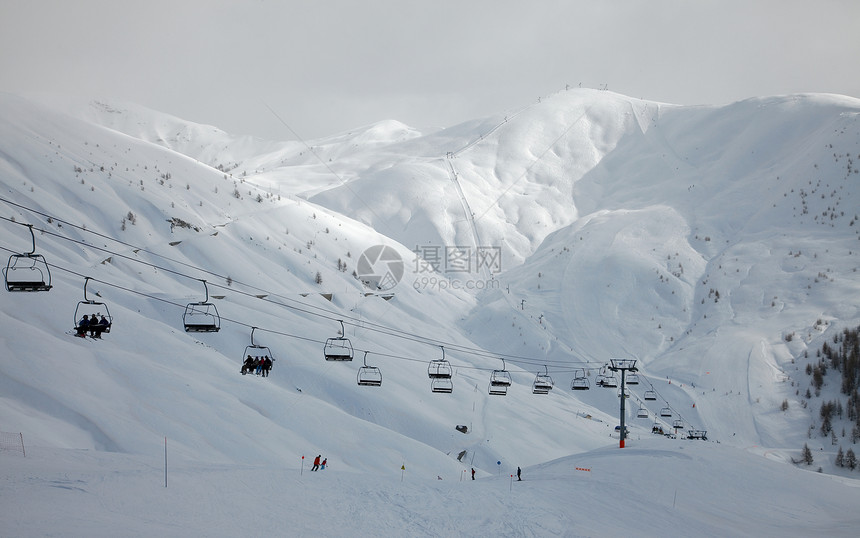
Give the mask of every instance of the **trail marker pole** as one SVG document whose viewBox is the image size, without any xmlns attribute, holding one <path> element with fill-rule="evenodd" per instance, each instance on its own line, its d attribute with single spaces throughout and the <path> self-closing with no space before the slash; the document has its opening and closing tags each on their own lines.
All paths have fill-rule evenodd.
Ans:
<svg viewBox="0 0 860 538">
<path fill-rule="evenodd" d="M 497 464 L 499 472 L 499 476 L 501 476 L 501 461 L 497 461 Z"/>
<path fill-rule="evenodd" d="M 167 438 L 165 435 L 164 442 L 164 458 L 165 480 L 165 488 L 169 487 L 168 486 L 168 461 L 167 442 Z"/>
<path fill-rule="evenodd" d="M 405 471 L 405 465 L 404 463 L 401 467 L 401 482 L 403 482 L 403 479 Z"/>
<path fill-rule="evenodd" d="M 303 454 L 301 457 L 300 477 L 301 476 L 303 475 L 303 468 L 304 460 L 305 458 Z"/>
<path fill-rule="evenodd" d="M 621 371 L 620 400 L 620 448 L 624 448 L 626 436 L 625 415 L 625 404 L 626 398 L 625 375 L 626 371 L 636 372 L 636 359 L 611 358 L 609 369 L 613 371 Z"/>
</svg>

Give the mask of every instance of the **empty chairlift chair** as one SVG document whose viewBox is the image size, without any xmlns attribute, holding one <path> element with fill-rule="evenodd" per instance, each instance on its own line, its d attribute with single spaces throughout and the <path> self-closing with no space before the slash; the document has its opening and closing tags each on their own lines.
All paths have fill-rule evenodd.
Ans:
<svg viewBox="0 0 860 538">
<path fill-rule="evenodd" d="M 381 386 L 382 382 L 382 375 L 380 369 L 374 366 L 369 366 L 366 361 L 367 353 L 366 350 L 364 354 L 363 366 L 359 368 L 357 375 L 357 384 L 360 386 Z"/>
<path fill-rule="evenodd" d="M 431 380 L 431 391 L 435 393 L 450 393 L 454 390 L 452 380 L 453 370 L 450 364 L 445 358 L 444 347 L 440 346 L 442 350 L 443 359 L 431 360 L 428 366 L 428 376 Z"/>
<path fill-rule="evenodd" d="M 637 418 L 642 418 L 646 419 L 650 417 L 647 410 L 644 406 L 640 406 L 640 407 L 637 413 Z"/>
<path fill-rule="evenodd" d="M 618 388 L 618 380 L 614 374 L 604 374 L 602 386 L 605 388 Z"/>
<path fill-rule="evenodd" d="M 639 383 L 639 379 L 638 374 L 632 373 L 628 373 L 626 376 L 625 381 L 625 385 L 638 385 Z"/>
<path fill-rule="evenodd" d="M 32 248 L 30 252 L 11 255 L 4 271 L 6 291 L 13 292 L 25 291 L 29 292 L 48 291 L 52 288 L 50 271 L 44 256 L 35 253 L 35 237 L 33 232 L 32 225 L 27 225 L 31 235 L 32 243 Z"/>
<path fill-rule="evenodd" d="M 431 392 L 436 393 L 453 393 L 453 381 L 449 378 L 436 378 L 431 380 Z"/>
<path fill-rule="evenodd" d="M 538 373 L 533 383 L 533 394 L 548 394 L 553 387 L 554 383 L 551 377 L 549 376 L 547 368 L 545 364 L 545 374 Z"/>
<path fill-rule="evenodd" d="M 489 389 L 489 395 L 506 395 L 508 387 L 513 383 L 509 372 L 505 368 L 504 360 L 502 358 L 503 366 L 502 370 L 494 370 L 491 374 Z"/>
<path fill-rule="evenodd" d="M 589 390 L 590 386 L 585 369 L 579 369 L 575 371 L 574 377 L 571 383 L 571 390 Z"/>
<path fill-rule="evenodd" d="M 656 392 L 652 390 L 646 390 L 644 394 L 644 399 L 648 401 L 656 401 L 657 399 Z"/>
<path fill-rule="evenodd" d="M 672 412 L 670 408 L 669 407 L 665 407 L 661 409 L 660 414 L 661 417 L 665 417 L 667 418 L 672 417 Z"/>
<path fill-rule="evenodd" d="M 200 302 L 194 302 L 187 304 L 183 318 L 184 327 L 186 332 L 218 332 L 220 329 L 220 316 L 215 305 L 209 302 L 208 287 L 205 280 L 201 280 L 204 286 L 205 292 L 205 299 Z"/>
<path fill-rule="evenodd" d="M 338 320 L 341 325 L 341 331 L 340 336 L 336 337 L 328 338 L 325 343 L 324 350 L 324 356 L 326 361 L 352 361 L 354 354 L 353 348 L 349 339 L 345 337 L 345 330 L 342 320 Z"/>
<path fill-rule="evenodd" d="M 84 292 L 84 300 L 78 302 L 74 315 L 75 331 L 78 336 L 85 336 L 88 331 L 93 337 L 100 338 L 102 333 L 110 333 L 110 329 L 112 325 L 112 317 L 107 305 L 103 302 L 93 300 L 88 298 L 87 291 L 87 287 L 90 277 L 85 277 Z M 80 322 L 85 314 L 88 316 L 89 325 L 81 326 Z"/>
</svg>

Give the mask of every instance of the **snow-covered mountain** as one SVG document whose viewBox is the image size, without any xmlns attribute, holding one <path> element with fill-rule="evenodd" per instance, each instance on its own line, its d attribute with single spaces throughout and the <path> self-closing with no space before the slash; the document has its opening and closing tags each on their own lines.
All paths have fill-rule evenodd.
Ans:
<svg viewBox="0 0 860 538">
<path fill-rule="evenodd" d="M 50 265 L 50 292 L 5 294 L 0 313 L 3 357 L 0 367 L 0 431 L 20 433 L 45 458 L 67 460 L 64 448 L 117 453 L 136 458 L 160 454 L 168 438 L 174 458 L 232 470 L 299 469 L 303 459 L 324 452 L 339 470 L 373 478 L 373 485 L 331 484 L 363 495 L 383 490 L 386 479 L 453 477 L 474 466 L 486 481 L 521 467 L 559 483 L 522 499 L 522 506 L 586 501 L 565 498 L 565 481 L 581 476 L 577 462 L 631 457 L 650 470 L 625 470 L 639 486 L 675 468 L 661 453 L 719 462 L 741 461 L 748 475 L 804 484 L 847 505 L 857 500 L 856 480 L 826 480 L 786 465 L 808 442 L 825 474 L 853 476 L 832 464 L 832 441 L 807 436 L 821 402 L 839 396 L 837 386 L 806 402 L 804 368 L 823 341 L 860 323 L 858 242 L 860 231 L 860 100 L 819 94 L 756 98 L 720 107 L 684 107 L 637 100 L 609 92 L 570 89 L 532 105 L 425 134 L 392 120 L 311 141 L 274 142 L 236 136 L 127 103 L 75 103 L 0 94 L 0 162 L 3 250 L 13 263 L 33 247 Z M 628 449 L 617 451 L 618 394 L 594 384 L 611 357 L 637 358 L 639 379 L 627 401 Z M 430 482 L 408 499 L 428 495 L 430 511 L 384 517 L 376 532 L 399 534 L 421 520 L 426 534 L 448 534 L 451 528 L 424 522 L 447 510 L 442 490 Z M 114 327 L 100 342 L 71 335 L 87 276 L 86 297 L 110 309 Z M 743 516 L 763 507 L 745 498 L 736 521 L 722 520 L 710 497 L 681 517 L 704 532 L 743 532 Z M 186 304 L 203 301 L 206 293 L 220 314 L 220 332 L 187 334 L 182 327 Z M 238 375 L 249 345 L 265 346 L 277 359 L 270 378 Z M 728 496 L 733 487 L 720 469 L 681 463 L 693 481 L 714 483 L 713 496 Z M 454 368 L 451 394 L 431 393 L 427 364 L 444 357 Z M 323 343 L 339 334 L 342 324 L 356 355 L 352 362 L 324 361 Z M 710 444 L 651 435 L 655 423 L 669 429 L 707 430 Z M 382 387 L 358 386 L 355 379 L 365 356 L 383 375 Z M 505 397 L 487 394 L 491 372 L 505 367 L 514 380 Z M 403 269 L 380 290 L 367 287 L 368 269 L 397 268 Z M 582 533 L 658 532 L 648 525 L 587 526 Z M 536 374 L 551 375 L 556 387 L 545 395 L 531 394 Z M 607 473 L 600 489 L 607 504 L 623 477 Z M 502 533 L 527 534 L 544 513 L 518 527 L 501 525 Z M 786 522 L 776 515 L 753 528 L 767 535 Z M 592 387 L 587 391 L 569 391 L 573 377 L 585 373 Z M 827 512 L 792 530 L 799 533 L 836 516 Z M 474 506 L 506 518 L 514 513 L 490 502 Z M 29 462 L 8 487 L 17 489 L 35 464 Z M 646 494 L 636 498 L 636 514 L 653 509 Z M 557 521 L 534 533 L 566 533 Z M 663 503 L 673 481 L 661 482 Z"/>
</svg>

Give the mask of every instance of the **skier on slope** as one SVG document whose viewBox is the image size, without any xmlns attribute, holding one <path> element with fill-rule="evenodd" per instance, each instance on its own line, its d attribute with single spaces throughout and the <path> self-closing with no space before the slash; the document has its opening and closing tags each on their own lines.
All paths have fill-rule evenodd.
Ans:
<svg viewBox="0 0 860 538">
<path fill-rule="evenodd" d="M 314 460 L 314 464 L 311 470 L 312 471 L 316 471 L 319 469 L 320 465 L 321 455 L 318 455 Z"/>
</svg>

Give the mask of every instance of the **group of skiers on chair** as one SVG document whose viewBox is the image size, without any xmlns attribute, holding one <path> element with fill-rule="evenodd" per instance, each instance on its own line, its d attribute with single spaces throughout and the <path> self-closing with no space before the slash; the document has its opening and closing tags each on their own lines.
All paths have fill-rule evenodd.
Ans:
<svg viewBox="0 0 860 538">
<path fill-rule="evenodd" d="M 267 356 L 259 357 L 253 357 L 249 354 L 243 363 L 240 374 L 245 375 L 248 373 L 256 373 L 257 376 L 267 377 L 273 365 L 273 360 Z"/>
<path fill-rule="evenodd" d="M 108 332 L 111 324 L 109 320 L 102 314 L 99 320 L 99 314 L 94 314 L 90 316 L 84 315 L 78 323 L 75 336 L 82 337 L 86 337 L 88 330 L 92 338 L 101 338 L 102 332 Z"/>
</svg>

